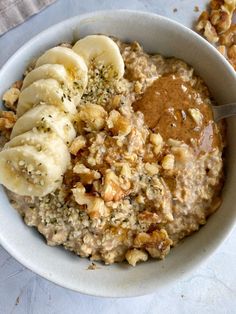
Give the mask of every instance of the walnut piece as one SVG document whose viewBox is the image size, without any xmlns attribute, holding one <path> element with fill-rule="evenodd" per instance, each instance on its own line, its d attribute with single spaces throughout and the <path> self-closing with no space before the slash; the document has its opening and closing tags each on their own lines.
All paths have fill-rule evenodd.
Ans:
<svg viewBox="0 0 236 314">
<path fill-rule="evenodd" d="M 232 45 L 236 44 L 236 24 L 232 24 L 230 28 L 223 34 L 220 37 L 220 44 L 225 46 L 228 47 L 232 46 Z"/>
<path fill-rule="evenodd" d="M 149 234 L 147 233 L 140 233 L 135 237 L 134 242 L 134 246 L 137 248 L 142 248 L 146 250 L 152 257 L 157 258 L 163 259 L 169 252 L 172 244 L 172 241 L 168 236 L 167 232 L 163 229 L 159 230 L 156 230 Z"/>
<path fill-rule="evenodd" d="M 4 93 L 2 99 L 4 102 L 5 107 L 14 111 L 15 113 L 16 109 L 16 104 L 18 100 L 20 94 L 20 90 L 18 88 L 12 87 Z"/>
<path fill-rule="evenodd" d="M 207 21 L 205 27 L 203 34 L 206 39 L 211 43 L 217 43 L 219 40 L 219 38 L 215 28 L 211 23 L 210 21 Z"/>
<path fill-rule="evenodd" d="M 104 185 L 103 187 L 102 196 L 105 202 L 114 201 L 118 201 L 124 197 L 126 195 L 124 187 L 124 185 L 122 189 L 121 184 L 121 183 L 116 175 L 112 170 L 108 170 L 105 175 Z"/>
<path fill-rule="evenodd" d="M 100 197 L 94 196 L 87 193 L 86 192 L 84 187 L 81 183 L 77 183 L 76 187 L 72 190 L 75 200 L 79 205 L 86 205 L 88 214 L 89 215 L 91 219 L 103 217 L 106 217 L 109 213 L 109 211 L 104 202 Z"/>
<path fill-rule="evenodd" d="M 145 261 L 143 262 L 147 261 L 148 257 L 148 255 L 145 251 L 136 249 L 131 249 L 133 250 L 128 250 L 125 256 L 126 259 L 130 265 L 135 266 L 138 262 Z"/>
<path fill-rule="evenodd" d="M 218 34 L 220 34 L 228 30 L 231 24 L 231 21 L 232 15 L 224 11 L 220 10 L 214 10 L 211 12 L 210 19 L 211 23 L 215 28 Z"/>
<path fill-rule="evenodd" d="M 119 106 L 121 98 L 121 96 L 119 95 L 115 95 L 112 100 L 112 108 L 115 109 Z"/>
<path fill-rule="evenodd" d="M 162 164 L 163 169 L 168 170 L 172 170 L 174 168 L 175 158 L 173 154 L 167 154 L 162 160 L 161 166 Z"/>
<path fill-rule="evenodd" d="M 159 217 L 157 213 L 146 210 L 144 211 L 140 213 L 139 212 L 138 219 L 140 223 L 144 223 L 148 225 L 153 224 L 159 223 L 161 222 L 161 218 Z"/>
<path fill-rule="evenodd" d="M 150 141 L 154 146 L 154 152 L 157 156 L 159 154 L 162 148 L 164 143 L 163 140 L 162 136 L 159 133 L 155 134 L 157 133 L 152 133 L 150 136 Z"/>
<path fill-rule="evenodd" d="M 74 155 L 76 155 L 80 150 L 86 146 L 86 140 L 84 136 L 80 135 L 81 136 L 76 137 L 73 141 L 69 149 L 70 153 Z"/>
<path fill-rule="evenodd" d="M 207 21 L 209 21 L 209 15 L 207 11 L 203 11 L 199 17 L 197 22 L 196 29 L 199 32 L 203 31 L 205 28 Z"/>
<path fill-rule="evenodd" d="M 17 118 L 16 117 L 15 113 L 11 111 L 0 111 L 0 131 L 4 131 L 12 129 L 15 123 Z"/>
<path fill-rule="evenodd" d="M 115 135 L 120 135 L 127 136 L 131 131 L 131 126 L 129 120 L 125 117 L 121 115 L 118 111 L 114 110 L 112 110 L 109 115 L 109 117 L 107 121 L 107 125 L 110 130 L 111 128 L 112 133 Z"/>
<path fill-rule="evenodd" d="M 198 108 L 189 108 L 188 111 L 190 115 L 196 124 L 197 126 L 201 126 L 202 124 L 203 119 L 203 115 L 202 114 Z"/>
<path fill-rule="evenodd" d="M 157 163 L 146 163 L 145 165 L 145 169 L 150 176 L 151 176 L 155 175 L 159 173 L 159 167 Z"/>
<path fill-rule="evenodd" d="M 105 124 L 105 120 L 107 116 L 107 113 L 102 106 L 90 103 L 88 103 L 82 107 L 78 115 L 79 120 L 83 121 L 85 123 L 87 131 L 91 131 L 92 130 L 97 131 L 101 130 L 104 126 Z"/>
<path fill-rule="evenodd" d="M 217 47 L 217 49 L 226 59 L 227 57 L 227 51 L 226 46 L 222 45 L 221 45 Z"/>
<path fill-rule="evenodd" d="M 152 133 L 150 136 L 150 142 L 155 145 L 158 146 L 163 144 L 163 139 L 162 137 L 159 133 L 155 134 L 157 133 Z"/>
<path fill-rule="evenodd" d="M 232 17 L 236 7 L 236 0 L 212 0 L 210 3 L 210 7 L 209 12 L 203 11 L 199 17 L 196 27 L 197 31 L 202 33 L 207 40 L 212 43 L 217 43 L 219 40 L 219 35 L 223 34 L 229 30 L 231 26 L 232 21 Z M 222 41 L 221 44 L 226 45 Z"/>
<path fill-rule="evenodd" d="M 236 45 L 232 45 L 228 50 L 228 58 L 230 62 L 236 71 Z"/>
<path fill-rule="evenodd" d="M 217 10 L 221 8 L 221 5 L 223 5 L 225 1 L 223 0 L 211 0 L 210 3 L 210 9 L 213 10 Z"/>
<path fill-rule="evenodd" d="M 131 169 L 128 163 L 124 163 L 122 166 L 121 172 L 121 176 L 125 177 L 126 178 L 130 179 L 132 175 Z"/>
<path fill-rule="evenodd" d="M 23 84 L 23 80 L 18 80 L 15 82 L 14 83 L 12 86 L 14 88 L 16 88 L 20 90 Z"/>
<path fill-rule="evenodd" d="M 81 183 L 84 184 L 91 184 L 96 180 L 100 179 L 101 176 L 99 172 L 95 170 L 92 170 L 83 165 L 83 164 L 78 163 L 74 166 L 73 171 L 73 172 L 79 175 Z"/>
</svg>

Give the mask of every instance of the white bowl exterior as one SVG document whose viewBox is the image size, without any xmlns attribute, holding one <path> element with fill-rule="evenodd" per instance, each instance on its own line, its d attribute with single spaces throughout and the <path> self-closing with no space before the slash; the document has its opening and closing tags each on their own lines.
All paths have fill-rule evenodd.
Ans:
<svg viewBox="0 0 236 314">
<path fill-rule="evenodd" d="M 236 142 L 234 138 L 236 134 L 236 126 L 234 119 L 230 119 L 228 125 L 227 180 L 225 185 L 223 203 L 220 210 L 211 217 L 206 225 L 200 231 L 183 241 L 177 248 L 173 249 L 165 261 L 152 261 L 141 264 L 134 268 L 125 264 L 119 264 L 108 266 L 102 266 L 93 272 L 87 270 L 90 261 L 78 257 L 60 248 L 47 246 L 37 231 L 26 226 L 19 215 L 11 206 L 2 188 L 0 190 L 0 244 L 19 261 L 27 267 L 42 276 L 62 286 L 91 295 L 113 297 L 125 297 L 141 295 L 153 292 L 171 283 L 187 272 L 194 268 L 214 251 L 230 232 L 236 219 L 236 195 L 233 190 L 236 185 L 236 165 L 234 161 L 236 150 Z M 73 18 L 56 25 L 43 32 L 31 40 L 13 55 L 1 70 L 0 75 L 0 96 L 16 80 L 20 78 L 30 60 L 36 57 L 48 48 L 63 42 L 74 40 L 89 34 L 102 33 L 115 36 L 128 41 L 136 40 L 142 44 L 147 52 L 160 53 L 166 56 L 174 56 L 184 60 L 193 66 L 197 72 L 207 83 L 214 97 L 220 104 L 235 101 L 236 97 L 236 76 L 232 68 L 216 50 L 202 38 L 190 30 L 179 24 L 166 18 L 149 13 L 135 12 L 122 10 L 116 11 L 98 12 Z"/>
</svg>

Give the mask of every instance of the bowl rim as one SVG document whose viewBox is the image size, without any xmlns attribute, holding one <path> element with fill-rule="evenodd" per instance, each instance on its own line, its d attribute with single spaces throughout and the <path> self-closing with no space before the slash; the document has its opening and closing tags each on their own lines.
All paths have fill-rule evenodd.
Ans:
<svg viewBox="0 0 236 314">
<path fill-rule="evenodd" d="M 121 13 L 127 16 L 135 14 L 142 18 L 142 17 L 149 18 L 158 19 L 170 24 L 175 25 L 181 28 L 186 32 L 188 36 L 192 36 L 194 39 L 199 41 L 208 48 L 210 52 L 218 56 L 218 57 L 230 73 L 234 77 L 236 83 L 236 73 L 226 59 L 222 56 L 218 50 L 198 34 L 184 25 L 167 17 L 158 14 L 142 11 L 119 9 L 114 10 L 104 10 L 91 12 L 74 16 L 52 25 L 33 37 L 21 46 L 14 54 L 9 57 L 0 70 L 0 77 L 5 70 L 12 61 L 12 59 L 16 58 L 26 49 L 45 35 L 54 29 L 62 25 L 66 26 L 72 24 L 76 21 L 79 23 L 85 19 L 94 18 L 101 16 L 113 14 L 119 14 Z M 155 292 L 154 289 L 147 289 L 141 293 L 135 293 L 135 292 L 127 294 L 125 293 L 117 295 L 100 293 L 98 290 L 89 291 L 75 288 L 70 285 L 70 283 L 64 282 L 48 275 L 44 269 L 38 267 L 28 260 L 21 257 L 17 250 L 14 249 L 9 242 L 5 241 L 2 236 L 0 230 L 0 244 L 7 252 L 28 269 L 47 280 L 48 280 L 59 286 L 66 288 L 73 291 L 92 296 L 103 297 L 115 297 L 119 298 L 124 297 L 135 297 L 149 294 Z M 179 273 L 177 278 L 179 279 L 185 276 L 201 265 L 206 262 L 209 257 L 219 248 L 232 232 L 236 221 L 231 221 L 222 235 L 221 238 L 214 242 L 212 242 L 210 247 L 205 255 L 197 258 L 189 264 L 185 272 L 181 274 Z M 170 285 L 171 283 L 164 282 L 163 288 Z M 176 278 L 172 281 L 175 282 Z"/>
</svg>

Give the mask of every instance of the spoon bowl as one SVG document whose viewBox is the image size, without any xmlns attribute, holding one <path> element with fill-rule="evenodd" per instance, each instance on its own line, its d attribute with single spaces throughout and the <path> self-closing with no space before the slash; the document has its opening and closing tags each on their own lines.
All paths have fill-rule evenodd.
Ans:
<svg viewBox="0 0 236 314">
<path fill-rule="evenodd" d="M 227 104 L 218 106 L 212 106 L 212 108 L 214 119 L 217 122 L 221 120 L 222 119 L 231 117 L 236 115 L 236 103 L 229 103 L 231 104 Z"/>
</svg>

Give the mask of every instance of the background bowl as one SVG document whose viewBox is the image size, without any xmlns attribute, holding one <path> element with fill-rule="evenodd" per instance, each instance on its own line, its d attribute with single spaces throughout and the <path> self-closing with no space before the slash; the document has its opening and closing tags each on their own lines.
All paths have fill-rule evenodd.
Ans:
<svg viewBox="0 0 236 314">
<path fill-rule="evenodd" d="M 91 295 L 113 297 L 125 297 L 141 295 L 153 292 L 175 281 L 184 274 L 192 270 L 208 257 L 220 244 L 230 232 L 236 219 L 236 195 L 234 188 L 236 181 L 236 164 L 234 160 L 236 149 L 236 125 L 232 118 L 228 124 L 227 178 L 224 190 L 223 203 L 219 211 L 213 215 L 201 230 L 183 241 L 178 247 L 174 248 L 164 261 L 151 261 L 141 264 L 134 268 L 126 264 L 117 264 L 110 266 L 101 265 L 99 269 L 92 271 L 87 270 L 90 261 L 70 253 L 61 248 L 47 246 L 37 231 L 26 226 L 19 215 L 10 205 L 3 188 L 0 188 L 0 244 L 21 263 L 38 274 L 62 286 Z M 220 104 L 236 101 L 236 75 L 232 68 L 216 49 L 199 36 L 187 28 L 171 20 L 154 14 L 122 10 L 118 11 L 103 11 L 72 18 L 50 28 L 36 36 L 15 53 L 0 71 L 0 96 L 16 80 L 20 78 L 30 60 L 38 56 L 47 49 L 60 43 L 75 40 L 88 34 L 101 33 L 118 37 L 126 42 L 136 40 L 144 46 L 145 50 L 151 53 L 160 53 L 166 56 L 174 56 L 182 59 L 194 67 L 199 75 L 204 79 L 218 103 Z"/>
</svg>

